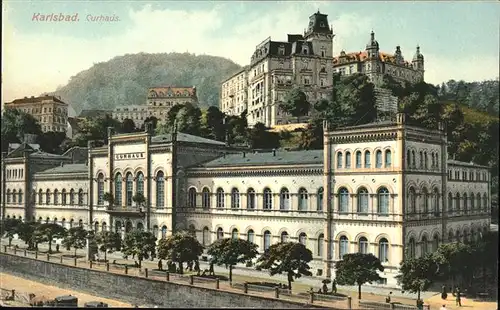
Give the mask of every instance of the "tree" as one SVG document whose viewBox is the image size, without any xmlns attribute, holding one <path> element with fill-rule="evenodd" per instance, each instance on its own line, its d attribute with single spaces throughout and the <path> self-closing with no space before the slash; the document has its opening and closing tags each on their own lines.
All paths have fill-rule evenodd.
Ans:
<svg viewBox="0 0 500 310">
<path fill-rule="evenodd" d="M 245 263 L 250 261 L 256 257 L 258 253 L 257 249 L 257 245 L 249 241 L 242 239 L 223 238 L 215 241 L 208 248 L 207 254 L 211 256 L 211 263 L 218 265 L 224 265 L 229 266 L 229 281 L 232 282 L 232 274 L 233 266 L 239 263 Z"/>
<path fill-rule="evenodd" d="M 4 237 L 8 237 L 9 242 L 9 246 L 11 246 L 12 239 L 13 239 L 15 234 L 17 234 L 19 230 L 19 226 L 21 225 L 22 221 L 19 219 L 12 218 L 8 218 L 3 221 L 2 226 Z"/>
<path fill-rule="evenodd" d="M 420 300 L 420 292 L 427 291 L 435 279 L 438 268 L 431 254 L 428 254 L 419 258 L 406 258 L 401 264 L 398 275 L 395 275 L 399 285 L 401 285 L 403 290 L 418 294 L 417 299 Z"/>
<path fill-rule="evenodd" d="M 361 286 L 366 283 L 370 283 L 381 279 L 377 271 L 385 271 L 379 259 L 372 254 L 353 253 L 351 254 L 345 254 L 341 260 L 335 263 L 336 273 L 336 278 L 339 285 L 358 285 L 358 299 L 361 299 Z"/>
<path fill-rule="evenodd" d="M 57 154 L 61 154 L 63 151 L 63 143 L 67 138 L 65 132 L 45 132 L 37 137 L 37 142 L 40 146 L 42 150 L 48 153 Z"/>
<path fill-rule="evenodd" d="M 136 131 L 136 126 L 133 120 L 128 118 L 126 118 L 122 121 L 121 126 L 121 132 L 124 133 L 132 133 Z"/>
<path fill-rule="evenodd" d="M 141 266 L 142 260 L 150 258 L 151 256 L 155 254 L 156 238 L 151 232 L 147 232 L 140 230 L 135 229 L 127 233 L 122 243 L 122 253 L 127 256 L 131 256 L 133 255 L 137 256 L 139 263 L 139 269 Z"/>
<path fill-rule="evenodd" d="M 458 242 L 453 242 L 451 243 L 441 244 L 433 254 L 433 258 L 439 266 L 439 273 L 441 277 L 452 281 L 452 287 L 454 287 L 456 277 L 462 275 L 468 276 L 473 268 L 474 263 L 471 260 L 472 248 L 466 244 Z"/>
<path fill-rule="evenodd" d="M 62 241 L 62 245 L 66 247 L 67 249 L 74 248 L 74 257 L 76 257 L 77 251 L 78 249 L 82 249 L 85 248 L 88 234 L 86 230 L 82 227 L 78 226 L 77 227 L 73 227 L 68 230 L 66 235 Z"/>
<path fill-rule="evenodd" d="M 108 202 L 108 203 L 110 207 L 114 205 L 114 198 L 112 194 L 108 192 L 107 192 L 103 194 L 103 200 L 107 202 Z"/>
<path fill-rule="evenodd" d="M 57 224 L 53 223 L 44 223 L 36 226 L 34 233 L 35 238 L 35 243 L 45 242 L 49 242 L 49 253 L 52 253 L 52 247 L 51 249 L 53 239 L 58 238 L 64 238 L 67 232 L 65 228 Z"/>
<path fill-rule="evenodd" d="M 256 269 L 260 270 L 264 269 L 269 270 L 271 276 L 284 273 L 287 275 L 288 285 L 288 289 L 292 290 L 292 282 L 303 275 L 307 276 L 311 276 L 310 267 L 308 263 L 312 260 L 312 252 L 301 243 L 285 242 L 270 245 L 268 250 L 261 255 L 257 261 Z"/>
<path fill-rule="evenodd" d="M 306 94 L 298 87 L 294 87 L 294 88 L 287 92 L 285 96 L 284 101 L 279 104 L 279 108 L 285 112 L 288 113 L 294 117 L 297 117 L 297 122 L 300 122 L 300 117 L 307 115 L 310 109 L 310 103 L 308 102 Z"/>
<path fill-rule="evenodd" d="M 194 135 L 200 135 L 201 131 L 201 113 L 200 109 L 190 104 L 186 104 L 182 109 L 180 109 L 176 117 L 178 129 L 178 131 Z"/>
<path fill-rule="evenodd" d="M 39 224 L 36 222 L 21 222 L 19 226 L 18 227 L 17 233 L 19 238 L 25 242 L 28 246 L 28 250 L 31 250 L 35 248 L 35 232 L 36 228 Z"/>
<path fill-rule="evenodd" d="M 183 263 L 189 263 L 198 261 L 198 257 L 203 253 L 203 247 L 196 238 L 190 233 L 182 231 L 183 232 L 178 232 L 166 238 L 159 241 L 158 248 L 158 258 L 168 260 L 174 263 L 178 263 L 180 274 L 183 274 Z"/>
<path fill-rule="evenodd" d="M 31 115 L 21 111 L 17 109 L 6 109 L 3 113 L 1 117 L 1 141 L 2 151 L 7 151 L 9 143 L 18 143 L 23 142 L 24 136 L 26 134 L 33 134 L 39 136 L 42 134 L 41 126 L 37 120 Z"/>
<path fill-rule="evenodd" d="M 148 124 L 146 123 L 151 122 L 153 127 L 153 130 L 156 130 L 158 123 L 158 119 L 154 116 L 150 116 L 146 118 L 140 128 L 143 132 L 145 129 L 145 124 Z"/>
<path fill-rule="evenodd" d="M 146 202 L 146 200 L 143 194 L 144 193 L 138 192 L 132 197 L 132 199 L 136 204 L 139 208 L 143 208 Z"/>
<path fill-rule="evenodd" d="M 225 140 L 226 129 L 225 118 L 225 114 L 220 111 L 217 107 L 212 106 L 202 113 L 201 123 L 203 132 L 205 137 L 216 140 L 221 141 Z"/>
<path fill-rule="evenodd" d="M 102 231 L 96 235 L 95 240 L 98 246 L 98 250 L 102 252 L 104 252 L 104 260 L 107 261 L 107 253 L 112 253 L 120 250 L 122 241 L 119 233 L 110 231 Z"/>
<path fill-rule="evenodd" d="M 278 148 L 280 144 L 279 138 L 279 134 L 273 132 L 269 132 L 265 126 L 265 125 L 259 122 L 260 123 L 255 124 L 253 128 L 249 130 L 248 139 L 248 143 L 251 149 L 256 149 L 254 148 L 260 149 L 259 148 L 263 149 Z"/>
<path fill-rule="evenodd" d="M 92 140 L 101 141 L 107 144 L 107 128 L 109 127 L 113 128 L 117 132 L 121 132 L 121 123 L 117 120 L 113 119 L 109 114 L 103 115 L 105 116 L 89 119 L 83 120 L 80 124 L 80 129 L 78 135 L 74 138 L 77 144 L 82 147 L 86 147 L 88 142 Z"/>
</svg>

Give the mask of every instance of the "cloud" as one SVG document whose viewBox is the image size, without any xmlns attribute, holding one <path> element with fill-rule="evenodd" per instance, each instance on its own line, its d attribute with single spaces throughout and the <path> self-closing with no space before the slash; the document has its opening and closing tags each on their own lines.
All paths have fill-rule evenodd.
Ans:
<svg viewBox="0 0 500 310">
<path fill-rule="evenodd" d="M 216 6 L 208 10 L 189 10 L 157 9 L 147 4 L 138 10 L 129 9 L 128 13 L 130 22 L 123 25 L 124 29 L 121 35 L 87 39 L 78 39 L 69 35 L 49 33 L 26 34 L 17 31 L 9 21 L 9 10 L 4 11 L 3 29 L 4 39 L 2 58 L 3 63 L 2 84 L 4 97 L 2 101 L 9 101 L 18 97 L 29 96 L 55 90 L 58 86 L 66 84 L 69 78 L 81 71 L 90 68 L 94 63 L 106 61 L 116 56 L 132 53 L 144 52 L 149 53 L 186 52 L 226 57 L 242 65 L 248 64 L 255 46 L 270 36 L 275 40 L 286 40 L 286 33 L 302 33 L 307 25 L 309 15 L 325 5 L 323 1 L 316 2 L 292 3 L 279 7 L 279 11 L 268 10 L 263 12 L 241 13 L 234 24 L 227 24 L 228 7 L 223 8 Z M 464 71 L 471 79 L 482 79 L 498 75 L 497 67 L 490 64 L 498 64 L 498 59 L 471 58 L 464 62 L 456 59 L 435 55 L 425 55 L 428 80 L 436 83 L 453 77 L 458 78 L 465 76 Z M 374 21 L 370 16 L 348 13 L 329 17 L 329 21 L 333 26 L 335 35 L 334 42 L 334 53 L 338 54 L 342 49 L 355 51 L 364 48 Z"/>
</svg>

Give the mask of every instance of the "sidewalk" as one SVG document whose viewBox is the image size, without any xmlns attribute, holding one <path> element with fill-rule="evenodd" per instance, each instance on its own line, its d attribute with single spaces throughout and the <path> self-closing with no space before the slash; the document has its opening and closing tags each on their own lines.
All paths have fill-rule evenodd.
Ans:
<svg viewBox="0 0 500 310">
<path fill-rule="evenodd" d="M 233 275 L 251 278 L 256 278 L 252 281 L 262 281 L 287 283 L 287 279 L 285 275 L 277 275 L 270 277 L 268 272 L 264 271 L 258 271 L 251 267 L 247 267 L 239 265 L 234 267 L 233 271 Z M 401 293 L 401 291 L 393 288 L 384 288 L 367 284 L 362 286 L 362 296 L 379 295 L 382 302 L 391 291 L 393 297 L 397 297 L 415 301 L 418 295 L 410 293 Z M 302 277 L 293 281 L 292 286 L 296 286 L 303 287 L 305 292 L 312 286 L 315 292 L 321 287 L 323 278 L 317 277 Z M 107 258 L 110 263 L 114 260 L 118 262 L 125 262 L 134 263 L 132 259 L 125 260 L 120 252 L 107 253 Z M 153 261 L 149 260 L 141 262 L 144 268 L 152 269 L 156 269 L 158 260 L 154 259 Z M 339 292 L 343 291 L 353 293 L 358 291 L 357 286 L 344 286 L 338 285 L 337 287 Z M 223 266 L 214 266 L 214 270 L 216 274 L 222 274 L 227 275 L 230 271 Z M 439 293 L 437 292 L 421 292 L 421 298 L 425 300 Z M 12 245 L 17 245 L 24 248 L 25 244 L 22 240 L 14 239 Z M 60 246 L 60 252 L 63 254 L 74 255 L 74 250 L 67 251 Z M 200 261 L 200 269 L 208 269 L 209 265 L 208 262 Z M 40 251 L 48 250 L 48 243 L 39 244 Z M 9 241 L 5 238 L 1 240 L 2 245 L 7 245 Z M 85 255 L 85 250 L 82 249 L 76 254 Z M 103 259 L 104 254 L 100 253 L 98 258 Z M 54 244 L 51 249 L 55 250 Z"/>
</svg>

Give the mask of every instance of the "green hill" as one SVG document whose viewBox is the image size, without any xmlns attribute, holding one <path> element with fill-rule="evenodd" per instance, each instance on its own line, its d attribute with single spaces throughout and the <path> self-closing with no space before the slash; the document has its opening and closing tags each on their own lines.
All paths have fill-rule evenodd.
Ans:
<svg viewBox="0 0 500 310">
<path fill-rule="evenodd" d="M 147 87 L 172 85 L 183 86 L 196 86 L 200 106 L 217 106 L 219 102 L 220 83 L 241 68 L 238 64 L 225 58 L 205 55 L 195 55 L 187 53 L 161 53 L 155 54 L 139 53 L 115 57 L 107 62 L 97 63 L 87 70 L 81 72 L 70 78 L 68 84 L 57 89 L 53 94 L 60 96 L 68 103 L 77 115 L 84 109 L 112 109 L 118 106 L 123 106 L 135 104 L 145 104 Z"/>
</svg>

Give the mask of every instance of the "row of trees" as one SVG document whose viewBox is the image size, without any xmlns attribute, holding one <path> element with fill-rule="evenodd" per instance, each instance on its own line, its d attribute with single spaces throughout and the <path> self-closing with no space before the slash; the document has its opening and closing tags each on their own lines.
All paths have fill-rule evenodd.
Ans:
<svg viewBox="0 0 500 310">
<path fill-rule="evenodd" d="M 105 254 L 120 251 L 126 257 L 131 256 L 137 258 L 140 267 L 143 260 L 153 257 L 166 260 L 171 264 L 177 264 L 179 273 L 183 274 L 184 264 L 188 266 L 199 265 L 199 257 L 203 254 L 204 248 L 193 233 L 181 231 L 158 241 L 150 231 L 134 230 L 127 233 L 124 239 L 116 232 L 103 231 L 96 234 L 81 227 L 75 227 L 68 230 L 57 224 L 47 223 L 24 223 L 16 219 L 8 219 L 3 222 L 5 235 L 9 238 L 9 245 L 15 234 L 28 244 L 29 249 L 35 249 L 38 243 L 49 242 L 49 253 L 52 252 L 51 245 L 54 238 L 63 238 L 62 243 L 68 250 L 72 248 L 76 251 L 85 247 L 88 241 L 90 251 L 94 252 L 99 251 L 104 252 L 104 260 L 108 259 Z M 417 294 L 420 301 L 420 292 L 425 291 L 436 281 L 451 282 L 452 288 L 458 279 L 468 287 L 472 287 L 474 275 L 480 270 L 486 282 L 486 274 L 496 274 L 498 242 L 498 233 L 487 233 L 477 243 L 469 244 L 455 242 L 440 245 L 434 253 L 417 258 L 407 258 L 402 262 L 397 279 L 403 289 Z M 299 277 L 312 275 L 309 264 L 313 258 L 311 251 L 300 243 L 282 242 L 271 245 L 256 261 L 256 270 L 268 270 L 271 276 L 278 274 L 285 274 L 288 282 L 288 289 L 292 290 L 292 282 Z M 379 273 L 384 271 L 384 267 L 378 258 L 372 254 L 353 253 L 344 255 L 343 259 L 335 262 L 336 276 L 336 283 L 342 285 L 358 285 L 358 298 L 361 298 L 361 285 L 381 280 Z M 258 245 L 246 240 L 235 238 L 223 238 L 217 240 L 207 247 L 207 253 L 210 257 L 210 264 L 225 266 L 229 269 L 229 280 L 232 281 L 232 270 L 238 264 L 250 264 L 258 255 Z"/>
</svg>

